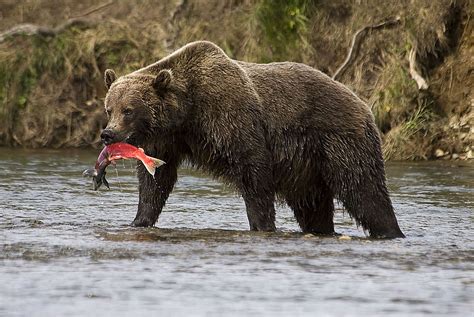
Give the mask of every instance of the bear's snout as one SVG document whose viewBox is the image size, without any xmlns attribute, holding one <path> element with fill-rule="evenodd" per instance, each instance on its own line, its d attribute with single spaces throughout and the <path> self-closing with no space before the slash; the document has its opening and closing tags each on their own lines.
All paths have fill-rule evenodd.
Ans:
<svg viewBox="0 0 474 317">
<path fill-rule="evenodd" d="M 101 136 L 102 142 L 106 145 L 112 144 L 114 139 L 116 136 L 116 135 L 112 130 L 108 129 L 104 129 L 101 134 Z"/>
</svg>

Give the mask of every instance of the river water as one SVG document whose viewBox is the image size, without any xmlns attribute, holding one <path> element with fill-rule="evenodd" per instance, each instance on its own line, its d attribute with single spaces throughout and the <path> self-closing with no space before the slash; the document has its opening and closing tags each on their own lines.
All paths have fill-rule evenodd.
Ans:
<svg viewBox="0 0 474 317">
<path fill-rule="evenodd" d="M 118 163 L 117 172 L 110 166 L 108 176 L 112 189 L 93 192 L 90 179 L 83 179 L 80 173 L 94 163 L 98 151 L 32 151 L 0 149 L 0 316 L 150 316 L 239 316 L 243 315 L 282 316 L 474 316 L 474 164 L 456 162 L 390 163 L 387 167 L 388 184 L 400 225 L 407 238 L 388 241 L 369 240 L 352 222 L 348 215 L 339 210 L 336 215 L 336 230 L 345 237 L 317 237 L 300 233 L 290 210 L 285 205 L 277 208 L 277 233 L 249 233 L 243 200 L 238 195 L 205 175 L 188 169 L 181 169 L 179 181 L 160 218 L 158 228 L 136 229 L 128 226 L 135 216 L 138 197 L 136 180 L 132 162 Z"/>
</svg>

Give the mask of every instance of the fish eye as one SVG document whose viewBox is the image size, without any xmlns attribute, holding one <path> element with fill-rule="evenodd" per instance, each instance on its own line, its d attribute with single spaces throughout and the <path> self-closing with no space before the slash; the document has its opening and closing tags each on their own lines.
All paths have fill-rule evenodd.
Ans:
<svg viewBox="0 0 474 317">
<path fill-rule="evenodd" d="M 133 112 L 133 110 L 131 108 L 127 108 L 123 110 L 123 114 L 127 116 L 131 115 Z"/>
</svg>

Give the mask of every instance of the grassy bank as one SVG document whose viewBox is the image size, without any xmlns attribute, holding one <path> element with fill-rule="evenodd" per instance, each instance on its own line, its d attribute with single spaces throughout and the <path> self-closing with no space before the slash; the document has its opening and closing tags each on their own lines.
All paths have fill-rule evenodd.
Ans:
<svg viewBox="0 0 474 317">
<path fill-rule="evenodd" d="M 467 158 L 473 156 L 471 146 L 474 142 L 473 81 L 472 77 L 474 46 L 472 15 L 473 10 L 468 1 L 404 1 L 388 6 L 382 1 L 314 1 L 306 0 L 201 1 L 141 2 L 115 1 L 98 5 L 93 1 L 84 1 L 79 4 L 66 0 L 54 6 L 47 0 L 33 0 L 20 2 L 8 1 L 1 8 L 0 30 L 7 30 L 26 22 L 47 27 L 56 32 L 28 35 L 19 33 L 4 38 L 0 45 L 0 145 L 34 147 L 74 147 L 97 146 L 100 129 L 105 122 L 102 107 L 104 93 L 102 75 L 105 68 L 114 68 L 118 74 L 123 74 L 159 59 L 187 42 L 204 39 L 216 42 L 233 58 L 256 62 L 291 60 L 306 63 L 332 76 L 346 59 L 353 35 L 363 27 L 399 17 L 399 24 L 364 32 L 348 66 L 338 79 L 358 93 L 371 107 L 384 139 L 384 152 L 387 159 Z M 429 85 L 428 89 L 420 90 L 410 74 L 409 54 L 412 50 L 416 53 L 414 67 Z"/>
</svg>

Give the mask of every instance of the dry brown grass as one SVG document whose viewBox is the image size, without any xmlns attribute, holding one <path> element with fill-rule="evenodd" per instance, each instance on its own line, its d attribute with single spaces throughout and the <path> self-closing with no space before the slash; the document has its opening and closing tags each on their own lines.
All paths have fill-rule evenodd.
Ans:
<svg viewBox="0 0 474 317">
<path fill-rule="evenodd" d="M 473 49 L 472 8 L 468 1 L 428 0 L 390 2 L 390 6 L 381 0 L 322 1 L 302 0 L 283 1 L 277 9 L 268 5 L 274 2 L 263 0 L 220 1 L 216 0 L 160 1 L 143 0 L 139 2 L 120 1 L 87 17 L 97 23 L 80 29 L 70 28 L 53 38 L 25 37 L 19 36 L 0 44 L 0 121 L 0 143 L 33 147 L 85 146 L 97 143 L 99 130 L 105 119 L 101 110 L 103 95 L 102 74 L 105 68 L 112 67 L 122 74 L 152 62 L 190 41 L 206 39 L 216 42 L 233 58 L 257 62 L 289 60 L 307 63 L 331 75 L 345 59 L 353 34 L 362 27 L 400 15 L 402 24 L 396 27 L 369 32 L 363 40 L 356 59 L 340 80 L 353 89 L 372 106 L 378 125 L 384 134 L 386 158 L 409 159 L 430 158 L 437 147 L 447 147 L 446 142 L 452 139 L 444 128 L 453 115 L 469 120 L 472 107 L 472 63 Z M 2 1 L 0 30 L 25 22 L 55 26 L 100 4 L 90 0 L 80 2 L 65 0 L 58 3 L 46 0 Z M 408 73 L 407 52 L 416 44 L 420 71 L 430 84 L 428 94 L 420 94 Z M 465 141 L 448 150 L 465 147 Z"/>
<path fill-rule="evenodd" d="M 0 128 L 0 140 L 2 144 L 13 144 L 31 147 L 74 147 L 98 144 L 100 131 L 105 121 L 102 105 L 102 99 L 105 94 L 102 77 L 105 68 L 115 68 L 119 74 L 124 74 L 150 63 L 167 54 L 162 37 L 165 33 L 164 29 L 158 27 L 152 22 L 142 26 L 140 33 L 130 27 L 137 13 L 126 16 L 131 22 L 109 18 L 103 22 L 86 24 L 80 27 L 70 26 L 55 36 L 17 36 L 4 41 L 0 53 L 0 120 L 2 124 Z M 44 6 L 42 1 L 31 1 L 24 8 Z M 60 21 L 67 20 L 65 15 Z M 55 12 L 60 16 L 64 12 Z"/>
</svg>

